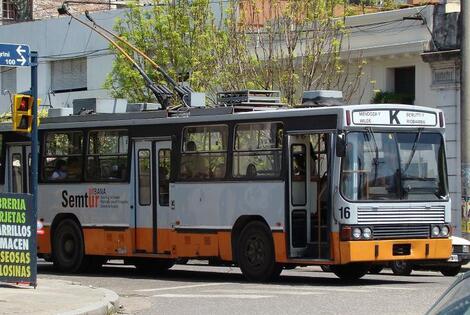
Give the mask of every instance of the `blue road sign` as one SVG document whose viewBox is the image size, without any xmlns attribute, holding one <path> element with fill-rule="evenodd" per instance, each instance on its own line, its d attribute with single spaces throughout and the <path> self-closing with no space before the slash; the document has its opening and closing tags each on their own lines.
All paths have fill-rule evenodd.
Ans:
<svg viewBox="0 0 470 315">
<path fill-rule="evenodd" d="M 0 66 L 19 67 L 26 67 L 31 65 L 30 60 L 30 48 L 28 45 L 20 44 L 6 44 L 0 43 Z"/>
</svg>

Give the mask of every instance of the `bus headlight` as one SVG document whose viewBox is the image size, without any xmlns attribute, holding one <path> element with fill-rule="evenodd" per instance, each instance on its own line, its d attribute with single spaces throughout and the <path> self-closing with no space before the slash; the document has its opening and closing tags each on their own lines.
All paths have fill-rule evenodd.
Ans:
<svg viewBox="0 0 470 315">
<path fill-rule="evenodd" d="M 356 227 L 352 229 L 352 235 L 353 239 L 360 239 L 362 234 L 362 232 L 360 228 Z"/>
<path fill-rule="evenodd" d="M 365 227 L 364 229 L 363 227 L 362 235 L 364 239 L 370 239 L 372 236 L 372 231 L 369 227 Z"/>
<path fill-rule="evenodd" d="M 441 230 L 440 234 L 442 235 L 440 236 L 444 236 L 444 237 L 449 235 L 449 227 L 445 225 L 444 225 Z"/>
<path fill-rule="evenodd" d="M 440 229 L 439 226 L 433 226 L 431 232 L 431 236 L 434 237 L 438 237 L 440 233 Z"/>
</svg>

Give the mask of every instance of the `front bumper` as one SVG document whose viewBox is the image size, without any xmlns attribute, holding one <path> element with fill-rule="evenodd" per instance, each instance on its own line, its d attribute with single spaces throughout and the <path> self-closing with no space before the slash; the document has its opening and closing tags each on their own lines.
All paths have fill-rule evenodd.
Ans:
<svg viewBox="0 0 470 315">
<path fill-rule="evenodd" d="M 452 247 L 452 243 L 450 239 L 409 239 L 405 240 L 381 240 L 359 241 L 340 241 L 340 259 L 342 264 L 353 262 L 377 262 L 397 260 L 446 260 L 451 257 Z M 403 248 L 406 250 L 396 250 Z"/>
</svg>

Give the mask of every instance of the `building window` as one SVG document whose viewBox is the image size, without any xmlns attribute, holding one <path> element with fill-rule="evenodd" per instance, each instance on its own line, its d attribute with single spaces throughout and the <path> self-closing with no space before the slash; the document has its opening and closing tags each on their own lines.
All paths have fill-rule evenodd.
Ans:
<svg viewBox="0 0 470 315">
<path fill-rule="evenodd" d="M 51 89 L 56 93 L 65 92 L 82 91 L 87 90 L 87 58 L 75 58 L 77 59 L 72 59 L 53 61 L 51 63 Z"/>
<path fill-rule="evenodd" d="M 46 181 L 80 181 L 82 177 L 83 161 L 82 157 L 83 151 L 83 133 L 80 131 L 73 131 L 69 132 L 51 132 L 45 134 L 45 144 L 43 160 L 43 179 Z"/>
<path fill-rule="evenodd" d="M 240 124 L 236 126 L 235 133 L 235 140 L 233 158 L 233 177 L 246 178 L 279 177 L 281 173 L 282 157 L 282 144 L 283 128 L 282 123 L 257 123 L 253 124 Z"/>
<path fill-rule="evenodd" d="M 16 79 L 16 68 L 14 68 L 2 67 L 0 71 L 1 75 L 1 91 L 3 91 L 7 90 L 11 93 L 15 93 L 17 88 Z"/>
<path fill-rule="evenodd" d="M 220 179 L 225 177 L 226 169 L 228 130 L 228 126 L 208 126 L 188 127 L 183 130 L 183 152 L 181 156 L 180 178 L 192 180 L 195 179 Z"/>
<path fill-rule="evenodd" d="M 123 130 L 107 130 L 103 131 L 93 131 L 89 133 L 88 142 L 88 151 L 87 158 L 86 177 L 88 181 L 124 181 L 127 179 L 128 161 L 128 138 L 127 131 Z"/>
<path fill-rule="evenodd" d="M 11 20 L 13 21 L 17 19 L 17 11 L 16 7 L 12 1 L 10 0 L 3 0 L 2 3 L 2 20 Z"/>
<path fill-rule="evenodd" d="M 4 23 L 25 21 L 32 20 L 32 0 L 13 1 L 11 0 L 1 0 L 1 19 Z"/>
<path fill-rule="evenodd" d="M 404 67 L 392 68 L 388 69 L 388 83 L 387 90 L 394 93 L 393 97 L 393 103 L 414 104 L 415 94 L 415 66 L 411 67 Z"/>
</svg>

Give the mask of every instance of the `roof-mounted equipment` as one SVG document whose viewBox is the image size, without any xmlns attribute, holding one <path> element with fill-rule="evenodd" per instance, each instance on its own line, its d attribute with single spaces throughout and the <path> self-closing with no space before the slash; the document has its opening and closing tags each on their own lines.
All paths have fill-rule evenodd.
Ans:
<svg viewBox="0 0 470 315">
<path fill-rule="evenodd" d="M 318 107 L 331 106 L 344 105 L 343 94 L 342 96 L 342 91 L 332 90 L 314 90 L 310 91 L 304 91 L 302 99 L 302 103 L 299 107 Z"/>
<path fill-rule="evenodd" d="M 237 111 L 250 111 L 272 109 L 276 109 L 286 107 L 286 104 L 281 103 L 280 91 L 263 90 L 242 90 L 238 91 L 233 91 L 219 92 L 217 95 L 217 102 L 219 106 L 232 106 Z"/>
</svg>

